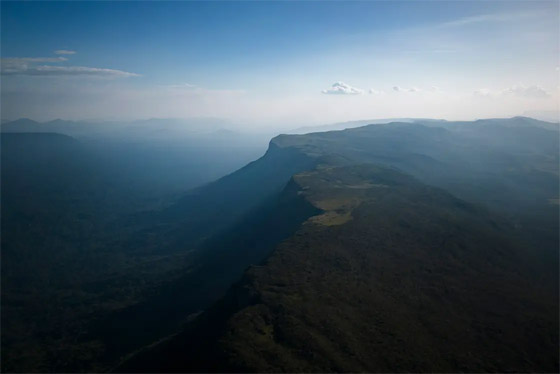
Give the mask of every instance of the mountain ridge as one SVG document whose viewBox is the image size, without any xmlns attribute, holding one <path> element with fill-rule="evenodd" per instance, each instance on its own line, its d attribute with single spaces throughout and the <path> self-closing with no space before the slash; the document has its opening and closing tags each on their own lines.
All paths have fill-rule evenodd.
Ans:
<svg viewBox="0 0 560 374">
<path fill-rule="evenodd" d="M 289 183 L 293 190 L 322 211 L 308 219 L 294 235 L 281 243 L 263 264 L 250 267 L 229 293 L 179 334 L 125 362 L 117 371 L 147 372 L 162 371 L 320 372 L 483 371 L 522 371 L 532 368 L 553 372 L 555 363 L 542 358 L 527 344 L 520 346 L 506 320 L 518 317 L 524 334 L 534 328 L 531 318 L 538 318 L 545 331 L 554 331 L 555 313 L 535 295 L 541 295 L 517 274 L 525 256 L 508 237 L 513 228 L 506 222 L 441 190 L 426 186 L 394 169 L 371 165 L 325 167 L 295 175 Z M 464 331 L 438 320 L 446 314 L 460 325 L 472 326 L 473 332 Z M 507 311 L 510 305 L 524 306 L 534 316 L 529 318 Z M 544 344 L 548 357 L 553 357 L 555 337 Z M 530 340 L 541 339 L 542 330 L 532 332 Z M 435 342 L 427 343 L 434 339 L 447 339 L 447 348 Z M 381 341 L 371 340 L 359 330 L 370 332 Z M 476 335 L 486 336 L 482 349 Z M 492 317 L 491 311 L 504 317 L 504 322 Z M 511 339 L 495 340 L 505 332 Z M 502 348 L 504 361 L 495 360 Z M 414 345 L 416 340 L 424 341 L 424 347 Z M 368 315 L 377 322 L 368 326 Z M 498 300 L 490 301 L 485 299 L 490 295 Z M 348 326 L 350 317 L 357 320 Z"/>
<path fill-rule="evenodd" d="M 90 357 L 79 356 L 72 345 L 50 350 L 54 357 L 66 351 L 70 360 L 41 357 L 18 364 L 64 371 L 93 366 L 98 372 L 117 363 L 123 357 L 170 334 L 178 335 L 184 322 L 199 338 L 179 343 L 175 353 L 181 355 L 193 344 L 215 344 L 205 338 L 214 325 L 225 327 L 214 336 L 229 336 L 229 350 L 235 357 L 212 356 L 221 350 L 207 346 L 198 358 L 172 361 L 178 371 L 268 370 L 318 371 L 459 371 L 464 369 L 441 357 L 452 354 L 471 371 L 499 371 L 536 368 L 550 372 L 555 325 L 551 315 L 557 312 L 558 216 L 556 202 L 558 187 L 558 133 L 536 126 L 504 126 L 484 120 L 475 125 L 447 123 L 441 127 L 419 123 L 400 123 L 367 126 L 349 130 L 274 137 L 263 157 L 230 174 L 187 193 L 171 204 L 122 216 L 114 223 L 120 231 L 102 246 L 119 261 L 140 259 L 137 275 L 124 272 L 79 285 L 85 296 L 110 297 L 128 289 L 137 298 L 125 304 L 108 304 L 112 309 L 85 323 L 69 319 L 68 326 L 80 326 L 84 346 L 102 347 Z M 436 353 L 442 338 L 454 340 L 428 316 L 414 312 L 428 305 L 439 319 L 442 311 L 451 310 L 455 324 L 443 325 L 466 338 L 468 348 L 477 334 L 489 341 L 488 351 L 497 352 L 498 333 L 523 343 L 521 348 L 508 346 L 506 359 L 516 364 L 510 368 L 492 360 L 492 355 L 480 351 L 481 363 L 458 355 L 462 343 L 456 341 L 450 354 Z M 370 326 L 356 299 L 383 306 L 376 322 L 391 326 L 376 332 L 376 341 L 388 343 L 374 349 L 356 326 Z M 417 338 L 398 327 L 397 316 L 431 346 L 432 367 L 422 357 L 419 347 L 407 346 L 415 359 L 398 356 L 398 340 L 411 341 Z M 139 358 L 153 371 L 160 372 L 167 364 L 144 350 L 121 366 L 132 368 Z M 389 362 L 408 362 L 407 366 L 382 366 L 383 358 L 373 360 L 377 366 L 367 366 L 367 359 L 350 359 L 351 352 L 365 357 L 375 351 L 383 352 Z M 345 300 L 357 320 L 351 323 L 332 307 L 333 300 Z M 242 311 L 255 295 L 268 295 L 255 310 Z M 233 331 L 221 310 L 241 313 Z M 335 316 L 332 321 L 303 301 L 310 299 Z M 318 327 L 316 322 L 339 327 L 336 337 Z M 279 313 L 274 292 L 292 309 Z M 104 266 L 102 252 L 90 251 L 99 256 L 95 266 L 112 271 L 118 268 Z M 287 266 L 266 265 L 280 253 Z M 540 356 L 525 343 L 548 347 Z M 89 208 L 98 209 L 100 204 L 89 207 L 77 222 L 88 223 Z M 23 351 L 10 356 L 9 368 L 24 355 Z M 419 291 L 425 306 L 409 299 Z M 229 285 L 243 279 L 232 296 Z M 311 282 L 287 283 L 286 276 Z M 528 328 L 530 316 L 535 316 L 534 332 Z M 419 326 L 419 317 L 429 322 L 429 329 Z M 71 248 L 62 231 L 59 243 Z M 56 223 L 49 219 L 41 226 L 56 228 Z M 395 300 L 390 294 L 400 286 L 400 297 Z M 60 255 L 70 266 L 75 258 Z M 65 298 L 52 305 L 65 308 Z M 252 314 L 260 323 L 254 327 L 250 322 Z M 74 273 L 61 271 L 56 280 Z M 195 324 L 188 322 L 205 309 Z M 250 336 L 263 346 L 252 347 Z M 523 337 L 512 328 L 520 324 Z M 346 331 L 361 343 L 353 344 Z M 12 318 L 20 307 L 13 303 Z M 11 300 L 17 301 L 20 294 L 14 291 Z M 311 346 L 301 346 L 297 341 L 308 341 Z M 21 339 L 15 329 L 10 338 Z M 476 285 L 477 293 L 464 287 Z M 61 309 L 72 316 L 73 308 Z M 495 321 L 496 312 L 505 322 Z M 519 296 L 510 290 L 519 286 Z M 392 317 L 392 309 L 403 311 Z M 54 176 L 47 167 L 42 172 Z M 454 326 L 469 327 L 464 332 Z M 331 345 L 339 340 L 344 346 Z M 63 157 L 71 162 L 77 157 Z"/>
</svg>

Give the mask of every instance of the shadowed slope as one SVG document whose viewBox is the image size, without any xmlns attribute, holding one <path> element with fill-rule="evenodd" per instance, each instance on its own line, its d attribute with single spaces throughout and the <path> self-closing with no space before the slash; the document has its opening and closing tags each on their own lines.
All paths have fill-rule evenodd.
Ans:
<svg viewBox="0 0 560 374">
<path fill-rule="evenodd" d="M 319 214 L 349 215 L 346 220 L 335 222 L 309 219 L 293 237 L 281 243 L 263 266 L 253 266 L 224 299 L 202 315 L 182 333 L 140 354 L 121 367 L 118 371 L 219 371 L 314 372 L 521 371 L 553 372 L 558 370 L 557 349 L 558 340 L 557 289 L 545 288 L 526 274 L 531 270 L 526 251 L 514 244 L 512 227 L 482 209 L 464 202 L 443 191 L 426 186 L 396 171 L 369 165 L 338 168 L 327 168 L 295 176 L 293 181 L 299 188 L 298 194 L 323 211 Z"/>
</svg>

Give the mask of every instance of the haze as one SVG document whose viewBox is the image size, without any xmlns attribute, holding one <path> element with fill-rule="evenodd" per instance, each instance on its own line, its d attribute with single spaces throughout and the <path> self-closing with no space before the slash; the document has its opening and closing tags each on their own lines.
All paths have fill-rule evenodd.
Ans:
<svg viewBox="0 0 560 374">
<path fill-rule="evenodd" d="M 252 128 L 267 128 L 289 124 L 293 127 L 372 118 L 410 117 L 443 118 L 450 120 L 526 115 L 546 120 L 557 120 L 559 96 L 559 5 L 558 1 L 422 2 L 373 2 L 265 2 L 144 2 L 140 3 L 118 2 L 2 2 L 2 120 L 13 120 L 23 117 L 44 121 L 60 118 L 72 120 L 128 120 L 148 118 L 219 117 Z"/>
<path fill-rule="evenodd" d="M 559 373 L 560 121 L 560 1 L 487 0 L 333 1 L 185 1 L 0 1 L 0 120 L 0 243 L 1 253 L 0 368 L 12 373 Z"/>
</svg>

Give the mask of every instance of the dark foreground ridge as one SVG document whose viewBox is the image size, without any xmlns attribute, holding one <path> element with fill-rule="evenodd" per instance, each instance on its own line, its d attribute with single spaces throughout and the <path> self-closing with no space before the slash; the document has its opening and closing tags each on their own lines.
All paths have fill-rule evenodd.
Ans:
<svg viewBox="0 0 560 374">
<path fill-rule="evenodd" d="M 223 299 L 201 315 L 182 332 L 136 355 L 115 370 L 135 372 L 412 372 L 529 372 L 558 372 L 558 322 L 557 290 L 532 277 L 534 262 L 530 253 L 518 243 L 516 232 L 509 223 L 481 208 L 454 197 L 445 191 L 427 186 L 396 170 L 372 165 L 325 167 L 295 175 L 290 183 L 297 193 L 321 212 L 307 220 L 294 235 L 280 244 L 264 264 L 251 267 Z"/>
<path fill-rule="evenodd" d="M 2 134 L 2 369 L 8 372 L 41 372 L 168 371 L 558 371 L 558 169 L 560 153 L 558 125 L 521 117 L 467 122 L 416 120 L 304 135 L 282 135 L 272 139 L 266 155 L 231 174 L 181 195 L 176 201 L 154 199 L 154 186 L 141 178 L 157 179 L 150 169 L 139 169 L 142 178 L 127 172 L 128 157 L 114 157 L 85 140 L 53 134 Z"/>
</svg>

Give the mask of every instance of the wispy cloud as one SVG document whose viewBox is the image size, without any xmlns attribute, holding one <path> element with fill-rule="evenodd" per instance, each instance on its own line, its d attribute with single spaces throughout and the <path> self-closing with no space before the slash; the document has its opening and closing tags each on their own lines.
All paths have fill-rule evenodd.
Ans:
<svg viewBox="0 0 560 374">
<path fill-rule="evenodd" d="M 3 75 L 16 75 L 39 76 L 88 76 L 121 78 L 140 76 L 137 74 L 120 70 L 102 68 L 78 66 L 67 66 L 45 65 L 39 63 L 59 63 L 68 61 L 68 58 L 61 56 L 56 57 L 12 57 L 0 59 L 0 63 L 1 67 L 0 72 Z M 74 52 L 72 51 L 63 51 L 66 52 Z"/>
<path fill-rule="evenodd" d="M 377 90 L 372 88 L 371 87 L 368 91 L 369 94 L 378 95 L 380 95 L 384 93 L 383 91 Z"/>
<path fill-rule="evenodd" d="M 440 88 L 436 86 L 424 87 L 419 87 L 413 86 L 411 87 L 393 86 L 392 89 L 394 92 L 401 93 L 412 93 L 425 95 L 436 94 L 441 94 L 445 92 L 440 89 Z"/>
<path fill-rule="evenodd" d="M 551 97 L 551 94 L 541 87 L 537 85 L 527 86 L 519 84 L 521 85 L 515 85 L 509 88 L 502 90 L 492 90 L 485 88 L 479 89 L 474 91 L 472 95 L 479 97 L 485 97 L 487 98 L 496 97 L 494 98 L 512 96 L 520 98 L 537 99 L 543 99 Z"/>
<path fill-rule="evenodd" d="M 541 87 L 536 85 L 530 86 L 517 85 L 503 91 L 502 94 L 505 95 L 513 95 L 518 97 L 539 99 L 542 98 L 547 98 L 551 96 L 545 89 Z"/>
<path fill-rule="evenodd" d="M 538 17 L 542 15 L 542 13 L 536 12 L 524 12 L 520 13 L 500 13 L 480 14 L 478 15 L 465 17 L 441 23 L 436 27 L 442 28 L 457 27 L 473 25 L 484 23 L 490 23 L 507 22 L 516 21 Z"/>
<path fill-rule="evenodd" d="M 165 85 L 162 87 L 172 89 L 184 90 L 186 89 L 190 90 L 198 88 L 197 86 L 189 83 L 183 83 L 181 84 Z"/>
<path fill-rule="evenodd" d="M 478 89 L 473 92 L 473 95 L 477 97 L 488 97 L 495 96 L 496 94 L 496 93 L 489 89 L 485 88 L 480 88 L 482 89 Z"/>
<path fill-rule="evenodd" d="M 403 87 L 397 86 L 393 86 L 393 91 L 400 92 L 408 92 L 410 93 L 423 91 L 420 88 L 416 87 L 405 88 Z"/>
<path fill-rule="evenodd" d="M 68 50 L 60 49 L 62 50 L 58 50 L 54 51 L 54 54 L 61 55 L 71 55 L 76 54 L 76 52 L 72 50 Z"/>
<path fill-rule="evenodd" d="M 338 81 L 340 82 L 335 82 L 330 88 L 323 90 L 322 91 L 323 94 L 346 95 L 359 95 L 364 93 L 364 90 L 354 87 L 351 86 L 343 82 Z"/>
<path fill-rule="evenodd" d="M 35 64 L 40 63 L 56 63 L 60 62 L 67 61 L 67 58 L 59 56 L 61 57 L 25 57 L 21 58 L 15 57 L 4 58 L 0 59 L 1 72 L 3 75 L 10 74 L 16 74 L 20 72 L 25 71 L 30 68 Z"/>
<path fill-rule="evenodd" d="M 110 77 L 135 77 L 140 75 L 134 73 L 113 69 L 100 68 L 76 66 L 63 66 L 42 65 L 36 66 L 19 71 L 11 72 L 6 72 L 2 71 L 2 75 L 20 75 L 43 76 L 87 76 Z"/>
<path fill-rule="evenodd" d="M 61 57 L 26 57 L 20 58 L 16 57 L 12 58 L 2 58 L 2 63 L 6 63 L 19 64 L 28 63 L 49 62 L 53 62 L 51 63 L 67 61 L 68 59 L 65 57 L 59 56 Z"/>
</svg>

